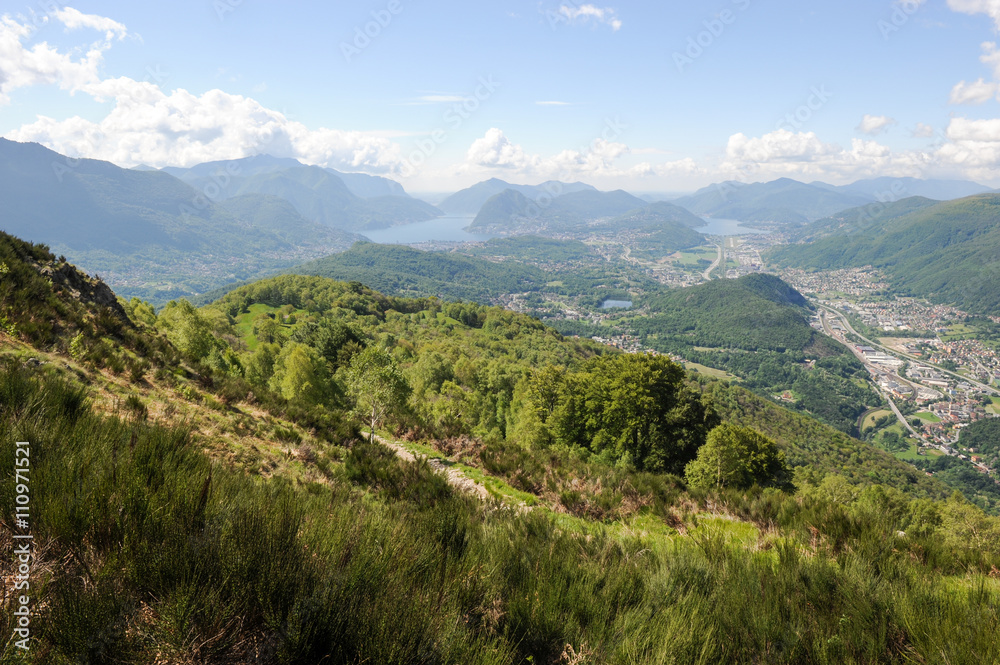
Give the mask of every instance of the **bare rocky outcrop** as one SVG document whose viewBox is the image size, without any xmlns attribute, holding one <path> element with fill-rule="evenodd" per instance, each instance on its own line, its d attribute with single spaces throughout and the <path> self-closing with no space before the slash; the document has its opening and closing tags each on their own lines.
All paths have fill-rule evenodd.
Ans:
<svg viewBox="0 0 1000 665">
<path fill-rule="evenodd" d="M 126 312 L 110 287 L 100 279 L 90 277 L 68 262 L 63 261 L 44 264 L 34 263 L 35 269 L 44 277 L 50 279 L 53 285 L 63 288 L 71 298 L 85 304 L 94 304 L 107 307 L 124 322 L 129 326 L 133 325 Z"/>
</svg>

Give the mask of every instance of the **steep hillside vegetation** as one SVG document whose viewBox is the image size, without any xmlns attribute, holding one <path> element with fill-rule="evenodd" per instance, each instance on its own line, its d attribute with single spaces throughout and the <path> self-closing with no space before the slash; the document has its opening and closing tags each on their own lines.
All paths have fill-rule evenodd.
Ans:
<svg viewBox="0 0 1000 665">
<path fill-rule="evenodd" d="M 890 277 L 896 291 L 954 304 L 974 314 L 1000 314 L 1000 264 L 996 261 L 1000 253 L 1000 195 L 989 194 L 924 206 L 906 215 L 887 219 L 878 219 L 866 229 L 847 237 L 835 235 L 808 245 L 787 246 L 774 251 L 770 259 L 781 265 L 814 268 L 831 268 L 873 266 L 884 269 Z"/>
<path fill-rule="evenodd" d="M 806 318 L 811 313 L 804 297 L 776 276 L 757 274 L 734 280 L 720 280 L 647 298 L 643 304 L 649 311 L 629 320 L 629 327 L 642 337 L 647 345 L 661 351 L 675 353 L 693 362 L 729 371 L 742 379 L 744 385 L 768 397 L 783 396 L 790 406 L 814 416 L 847 434 L 857 435 L 857 419 L 867 408 L 880 404 L 882 399 L 868 386 L 864 367 L 843 347 L 811 328 Z"/>
<path fill-rule="evenodd" d="M 944 490 L 931 478 L 906 474 L 896 461 L 748 394 L 714 382 L 693 384 L 666 358 L 614 353 L 592 343 L 564 339 L 532 319 L 496 308 L 388 297 L 359 285 L 290 275 L 249 285 L 202 311 L 177 302 L 158 312 L 135 300 L 111 316 L 176 355 L 162 370 L 127 381 L 112 370 L 61 352 L 61 341 L 104 311 L 81 290 L 99 295 L 96 283 L 78 274 L 70 290 L 30 275 L 56 260 L 42 248 L 9 243 L 2 314 L 28 297 L 64 307 L 48 350 L 37 349 L 23 330 L 0 335 L 0 454 L 0 512 L 15 514 L 16 440 L 31 446 L 31 662 L 409 663 L 674 662 L 903 662 L 907 659 L 988 662 L 998 659 L 999 592 L 989 574 L 1000 562 L 1000 523 L 959 498 L 932 502 Z M 388 447 L 362 440 L 344 419 L 366 418 L 387 400 L 376 426 L 409 439 L 395 444 L 436 458 L 435 464 L 405 461 Z M 479 481 L 493 499 L 484 503 L 451 484 L 454 472 Z M 734 421 L 765 423 L 786 437 L 780 448 Z M 18 625 L 13 602 L 0 611 L 0 629 L 10 636 Z M 684 477 L 662 473 L 695 456 Z M 797 466 L 792 487 L 782 470 L 785 456 Z M 7 643 L 3 660 L 25 660 Z M 15 575 L 12 558 L 0 566 L 4 576 Z M 767 463 L 740 452 L 747 445 Z M 12 548 L 9 528 L 0 537 Z"/>
</svg>

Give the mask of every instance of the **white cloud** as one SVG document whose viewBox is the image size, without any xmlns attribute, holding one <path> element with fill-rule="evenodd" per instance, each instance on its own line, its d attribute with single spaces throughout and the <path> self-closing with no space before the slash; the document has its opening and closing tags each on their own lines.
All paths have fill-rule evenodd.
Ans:
<svg viewBox="0 0 1000 665">
<path fill-rule="evenodd" d="M 0 105 L 10 104 L 10 94 L 15 90 L 36 85 L 57 84 L 64 90 L 75 91 L 99 81 L 98 70 L 103 60 L 103 53 L 109 48 L 108 44 L 92 46 L 85 55 L 75 60 L 69 55 L 61 53 L 44 42 L 37 44 L 29 50 L 25 48 L 23 42 L 33 33 L 33 26 L 22 24 L 5 15 L 0 18 Z"/>
<path fill-rule="evenodd" d="M 963 81 L 955 85 L 951 92 L 949 103 L 954 105 L 969 104 L 981 104 L 997 97 L 998 92 L 1000 92 L 1000 84 L 993 82 L 986 82 L 982 77 L 976 81 L 971 83 Z"/>
<path fill-rule="evenodd" d="M 877 116 L 866 114 L 856 129 L 862 133 L 874 136 L 884 133 L 892 126 L 896 124 L 896 120 L 887 116 Z"/>
<path fill-rule="evenodd" d="M 836 153 L 839 149 L 833 145 L 822 143 L 815 133 L 794 133 L 789 130 L 781 129 L 760 137 L 750 138 L 741 133 L 734 134 L 729 139 L 726 151 L 727 161 L 734 164 L 750 162 L 760 163 L 812 161 L 819 157 Z"/>
<path fill-rule="evenodd" d="M 935 132 L 933 127 L 924 123 L 917 123 L 916 127 L 912 131 L 912 136 L 919 138 L 929 138 L 933 136 Z"/>
<path fill-rule="evenodd" d="M 550 157 L 545 157 L 527 152 L 523 147 L 512 142 L 500 129 L 492 128 L 481 138 L 473 142 L 467 154 L 467 162 L 458 171 L 462 173 L 474 173 L 480 176 L 493 172 L 509 177 L 515 174 L 525 180 L 599 180 L 608 183 L 624 179 L 627 185 L 634 185 L 633 179 L 660 176 L 690 176 L 706 173 L 693 159 L 689 158 L 657 164 L 645 162 L 628 166 L 620 163 L 632 152 L 627 145 L 607 138 L 597 138 L 588 145 L 574 150 L 564 150 Z"/>
<path fill-rule="evenodd" d="M 489 169 L 506 169 L 518 171 L 530 170 L 538 165 L 540 159 L 527 154 L 522 147 L 511 142 L 499 128 L 490 128 L 482 138 L 475 140 L 468 150 L 467 159 L 470 164 Z"/>
<path fill-rule="evenodd" d="M 936 157 L 941 161 L 958 167 L 970 178 L 977 179 L 996 180 L 1000 175 L 1000 119 L 972 120 L 965 118 L 952 118 L 946 133 L 948 141 L 939 148 Z"/>
<path fill-rule="evenodd" d="M 719 171 L 722 176 L 734 176 L 742 180 L 769 180 L 777 177 L 810 178 L 843 181 L 865 177 L 888 175 L 893 176 L 921 176 L 931 162 L 931 155 L 918 151 L 895 154 L 886 146 L 870 140 L 854 139 L 849 150 L 836 144 L 823 142 L 814 132 L 794 133 L 784 128 L 760 137 L 748 137 L 741 133 L 731 136 Z"/>
<path fill-rule="evenodd" d="M 92 47 L 83 56 L 61 53 L 43 42 L 28 50 L 23 43 L 31 34 L 31 28 L 5 16 L 0 19 L 0 103 L 9 103 L 12 91 L 34 85 L 55 84 L 71 92 L 82 92 L 98 100 L 114 103 L 108 115 L 97 122 L 78 117 L 61 120 L 40 116 L 36 121 L 4 135 L 11 140 L 37 142 L 64 154 L 108 160 L 126 167 L 137 164 L 186 166 L 206 161 L 238 158 L 263 152 L 281 156 L 294 157 L 311 164 L 395 174 L 402 165 L 399 146 L 383 136 L 321 128 L 313 130 L 252 99 L 214 89 L 197 96 L 181 88 L 167 93 L 153 83 L 136 81 L 127 77 L 102 79 L 99 70 L 110 42 Z M 126 34 L 124 26 L 98 17 L 64 9 L 61 20 L 69 27 L 101 29 L 112 35 Z"/>
<path fill-rule="evenodd" d="M 568 21 L 573 22 L 578 20 L 585 23 L 592 19 L 598 23 L 602 23 L 611 27 L 613 31 L 619 31 L 623 24 L 622 21 L 618 18 L 616 9 L 610 8 L 600 8 L 590 4 L 579 6 L 575 6 L 564 4 L 560 6 L 558 13 Z"/>
<path fill-rule="evenodd" d="M 84 14 L 75 8 L 65 7 L 52 13 L 68 30 L 87 28 L 105 33 L 106 41 L 112 41 L 115 37 L 120 41 L 126 37 L 128 33 L 126 26 L 109 18 L 90 14 Z"/>
<path fill-rule="evenodd" d="M 77 117 L 59 121 L 45 117 L 5 135 L 12 140 L 39 142 L 63 154 L 103 159 L 125 166 L 139 164 L 188 166 L 207 161 L 238 158 L 261 153 L 297 158 L 309 164 L 386 173 L 395 173 L 402 164 L 399 147 L 386 138 L 358 132 L 347 132 L 324 128 L 312 130 L 249 98 L 213 89 L 199 96 L 182 89 L 167 94 L 152 84 L 119 79 L 102 82 L 98 87 L 115 100 L 114 109 L 98 123 Z"/>
<path fill-rule="evenodd" d="M 948 0 L 948 7 L 954 11 L 971 15 L 983 13 L 991 17 L 1000 30 L 1000 0 Z"/>
</svg>

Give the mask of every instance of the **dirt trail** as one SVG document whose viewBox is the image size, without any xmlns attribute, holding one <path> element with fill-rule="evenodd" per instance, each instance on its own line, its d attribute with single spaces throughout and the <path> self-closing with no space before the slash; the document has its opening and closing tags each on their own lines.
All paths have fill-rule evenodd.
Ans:
<svg viewBox="0 0 1000 665">
<path fill-rule="evenodd" d="M 444 474 L 447 482 L 458 490 L 478 496 L 482 501 L 488 501 L 491 497 L 489 491 L 482 485 L 465 476 L 460 470 L 448 466 L 438 459 L 434 458 L 428 458 L 428 463 L 436 472 Z M 399 458 L 411 462 L 416 461 L 419 457 L 402 446 L 384 438 L 378 435 L 374 435 L 375 439 L 393 451 Z"/>
</svg>

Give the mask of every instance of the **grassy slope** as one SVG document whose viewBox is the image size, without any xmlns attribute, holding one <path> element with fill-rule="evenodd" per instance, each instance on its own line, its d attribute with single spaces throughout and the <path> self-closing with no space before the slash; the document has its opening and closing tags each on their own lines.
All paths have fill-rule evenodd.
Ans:
<svg viewBox="0 0 1000 665">
<path fill-rule="evenodd" d="M 919 505 L 874 492 L 845 505 L 818 491 L 794 497 L 775 492 L 682 494 L 674 480 L 576 461 L 572 453 L 492 446 L 452 453 L 481 461 L 477 466 L 503 496 L 506 479 L 547 472 L 577 489 L 551 496 L 543 507 L 526 513 L 479 504 L 457 494 L 424 464 L 404 464 L 382 448 L 348 444 L 350 437 L 293 441 L 311 435 L 290 421 L 280 434 L 246 400 L 223 404 L 223 386 L 157 373 L 135 381 L 88 361 L 79 364 L 54 344 L 52 353 L 2 337 L 9 360 L 0 361 L 0 440 L 32 442 L 32 533 L 39 544 L 34 570 L 33 652 L 28 662 L 82 662 L 443 663 L 576 662 L 896 662 L 908 657 L 955 662 L 995 661 L 1000 590 L 985 574 L 1000 552 L 965 548 L 958 530 L 923 535 L 911 516 Z M 273 442 L 288 441 L 287 466 L 268 466 L 222 453 L 238 444 L 220 435 L 227 427 L 270 430 Z M 14 447 L 0 445 L 0 512 L 13 513 Z M 471 333 L 449 318 L 426 319 L 439 343 L 469 344 Z M 13 631 L 12 606 L 0 613 L 0 631 Z M 27 353 L 51 362 L 38 368 L 24 363 Z M 139 389 L 142 408 L 122 397 Z M 385 308 L 405 304 L 371 296 Z M 907 540 L 894 535 L 902 527 L 913 531 Z M 17 660 L 8 645 L 2 658 Z"/>
</svg>

